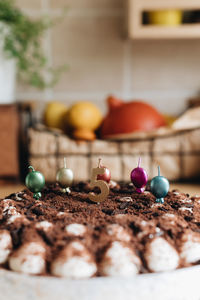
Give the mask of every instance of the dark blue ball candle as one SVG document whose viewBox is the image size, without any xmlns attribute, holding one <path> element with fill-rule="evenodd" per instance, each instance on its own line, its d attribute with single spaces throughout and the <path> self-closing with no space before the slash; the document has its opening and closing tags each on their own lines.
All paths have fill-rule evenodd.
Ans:
<svg viewBox="0 0 200 300">
<path fill-rule="evenodd" d="M 158 176 L 154 177 L 151 181 L 150 187 L 151 189 L 152 194 L 156 197 L 156 202 L 159 203 L 164 203 L 164 198 L 167 194 L 169 190 L 169 182 L 165 177 L 161 176 L 160 175 L 160 168 L 158 165 Z"/>
</svg>

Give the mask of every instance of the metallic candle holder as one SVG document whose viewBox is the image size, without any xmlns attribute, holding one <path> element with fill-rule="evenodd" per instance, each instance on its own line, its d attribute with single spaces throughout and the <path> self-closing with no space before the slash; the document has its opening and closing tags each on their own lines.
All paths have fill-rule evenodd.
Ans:
<svg viewBox="0 0 200 300">
<path fill-rule="evenodd" d="M 25 183 L 28 189 L 32 192 L 33 192 L 33 197 L 38 200 L 40 199 L 42 195 L 41 192 L 44 187 L 45 183 L 45 179 L 42 173 L 38 171 L 35 171 L 34 167 L 30 166 L 28 168 L 32 170 L 26 177 L 25 179 Z"/>
<path fill-rule="evenodd" d="M 156 197 L 156 203 L 164 203 L 164 198 L 167 194 L 169 190 L 169 182 L 165 177 L 161 176 L 160 175 L 160 168 L 158 165 L 158 176 L 154 177 L 151 181 L 151 182 L 150 186 L 152 194 Z"/>
<path fill-rule="evenodd" d="M 70 186 L 72 185 L 74 176 L 73 173 L 73 171 L 71 169 L 67 168 L 66 163 L 66 158 L 64 158 L 64 167 L 58 170 L 57 174 L 56 175 L 56 180 L 60 185 L 62 187 L 62 191 L 65 193 L 71 193 Z"/>
<path fill-rule="evenodd" d="M 132 170 L 130 177 L 132 182 L 136 188 L 136 192 L 139 193 L 143 193 L 145 189 L 145 187 L 148 181 L 148 177 L 147 173 L 144 169 L 140 167 L 141 163 L 141 158 L 139 158 L 138 163 L 138 167 Z"/>
</svg>

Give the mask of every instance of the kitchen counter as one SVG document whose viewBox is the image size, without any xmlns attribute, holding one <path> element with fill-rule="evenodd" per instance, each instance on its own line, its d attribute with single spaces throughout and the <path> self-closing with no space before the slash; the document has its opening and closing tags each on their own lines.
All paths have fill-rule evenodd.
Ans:
<svg viewBox="0 0 200 300">
<path fill-rule="evenodd" d="M 19 192 L 25 188 L 26 187 L 22 184 L 1 184 L 0 187 L 0 198 L 4 198 L 12 193 L 14 193 Z"/>
<path fill-rule="evenodd" d="M 199 194 L 200 196 L 200 184 L 186 184 L 181 183 L 179 184 L 170 184 L 170 190 L 177 189 L 183 192 L 187 193 L 191 195 L 195 195 Z M 25 186 L 21 184 L 16 184 L 18 185 L 0 185 L 0 198 L 3 198 L 7 196 L 12 193 L 21 191 L 22 190 L 26 187 Z"/>
</svg>

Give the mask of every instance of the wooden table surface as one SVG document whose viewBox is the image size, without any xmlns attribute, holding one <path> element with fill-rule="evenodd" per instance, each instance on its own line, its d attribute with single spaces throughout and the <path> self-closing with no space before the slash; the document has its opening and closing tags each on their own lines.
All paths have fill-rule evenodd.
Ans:
<svg viewBox="0 0 200 300">
<path fill-rule="evenodd" d="M 183 192 L 190 194 L 191 196 L 196 195 L 200 195 L 200 183 L 198 184 L 186 184 L 180 183 L 182 184 L 170 184 L 170 190 L 174 189 L 178 189 Z M 3 198 L 7 196 L 12 193 L 21 191 L 21 190 L 25 188 L 24 185 L 20 184 L 16 185 L 7 185 L 3 184 L 5 185 L 0 185 L 0 198 Z"/>
</svg>

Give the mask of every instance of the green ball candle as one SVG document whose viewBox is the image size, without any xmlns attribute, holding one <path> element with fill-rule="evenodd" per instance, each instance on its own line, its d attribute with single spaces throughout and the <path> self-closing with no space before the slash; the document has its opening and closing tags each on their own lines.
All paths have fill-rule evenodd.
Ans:
<svg viewBox="0 0 200 300">
<path fill-rule="evenodd" d="M 44 187 L 45 183 L 45 179 L 42 173 L 38 171 L 34 171 L 36 170 L 31 166 L 27 167 L 32 170 L 26 177 L 25 179 L 25 183 L 28 189 L 34 194 L 33 197 L 38 200 L 41 196 L 41 192 Z"/>
</svg>

